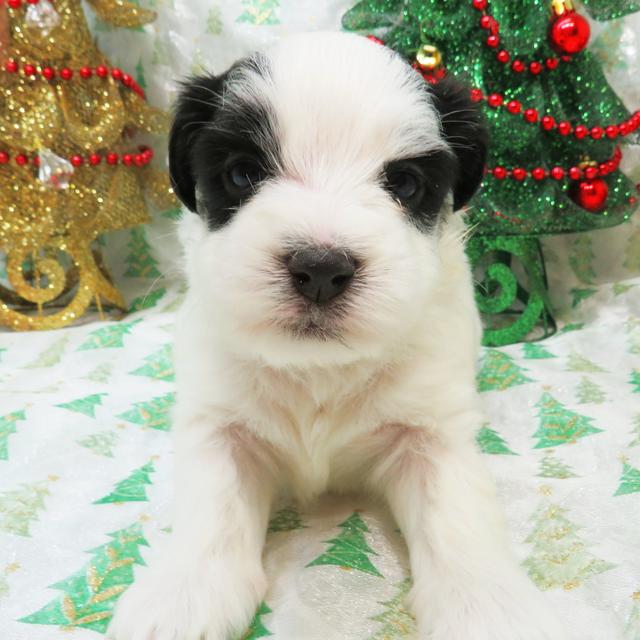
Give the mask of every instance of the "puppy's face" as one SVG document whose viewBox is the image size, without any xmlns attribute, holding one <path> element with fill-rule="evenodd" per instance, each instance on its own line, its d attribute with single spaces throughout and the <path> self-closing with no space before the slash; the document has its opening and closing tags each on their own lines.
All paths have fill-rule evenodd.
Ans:
<svg viewBox="0 0 640 640">
<path fill-rule="evenodd" d="M 485 157 L 484 131 L 466 90 L 446 82 L 432 87 L 392 51 L 354 35 L 321 33 L 284 39 L 272 52 L 236 63 L 224 76 L 201 76 L 187 81 L 179 99 L 170 144 L 170 171 L 176 194 L 193 213 L 182 221 L 189 282 L 203 308 L 230 346 L 274 364 L 325 364 L 374 357 L 412 330 L 428 308 L 430 292 L 441 276 L 438 248 L 441 229 L 449 214 L 469 200 L 481 179 Z"/>
</svg>

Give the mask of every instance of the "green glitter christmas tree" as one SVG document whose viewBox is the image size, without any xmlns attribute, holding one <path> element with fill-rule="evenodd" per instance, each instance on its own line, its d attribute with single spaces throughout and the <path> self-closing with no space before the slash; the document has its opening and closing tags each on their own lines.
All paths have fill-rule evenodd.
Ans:
<svg viewBox="0 0 640 640">
<path fill-rule="evenodd" d="M 97 455 L 114 458 L 113 447 L 117 439 L 117 433 L 110 431 L 103 431 L 91 435 L 86 438 L 77 441 L 78 444 L 90 450 Z"/>
<path fill-rule="evenodd" d="M 604 572 L 615 566 L 595 557 L 589 552 L 586 545 L 578 535 L 579 528 L 566 517 L 567 510 L 559 506 L 544 501 L 533 516 L 534 529 L 525 541 L 533 546 L 532 551 L 523 564 L 527 569 L 530 577 L 540 589 L 545 590 L 561 587 L 566 590 L 575 589 L 591 576 Z"/>
<path fill-rule="evenodd" d="M 633 603 L 631 611 L 625 627 L 625 640 L 640 640 L 640 590 L 631 595 Z"/>
<path fill-rule="evenodd" d="M 129 422 L 150 428 L 166 431 L 170 429 L 170 411 L 175 402 L 175 393 L 168 393 L 152 399 L 148 401 L 134 403 L 134 408 L 118 416 L 120 418 Z"/>
<path fill-rule="evenodd" d="M 80 627 L 101 633 L 105 633 L 113 613 L 113 607 L 118 598 L 133 581 L 134 575 L 133 569 L 136 564 L 141 565 L 145 564 L 140 554 L 139 546 L 149 546 L 138 523 L 110 534 L 111 541 L 89 552 L 93 555 L 87 565 L 69 577 L 50 587 L 63 592 L 60 596 L 35 613 L 21 619 L 21 622 L 35 624 L 54 625 L 69 629 Z"/>
<path fill-rule="evenodd" d="M 573 412 L 567 409 L 546 391 L 536 405 L 539 409 L 538 416 L 540 420 L 540 425 L 534 436 L 539 438 L 535 448 L 542 448 L 553 447 L 563 444 L 576 442 L 580 438 L 603 431 L 591 425 L 592 419 Z"/>
<path fill-rule="evenodd" d="M 258 609 L 246 633 L 243 635 L 241 640 L 255 640 L 273 635 L 267 628 L 262 620 L 262 616 L 273 612 L 263 601 Z"/>
<path fill-rule="evenodd" d="M 18 412 L 13 412 L 0 417 L 0 460 L 8 460 L 8 441 L 10 435 L 16 432 L 16 423 L 21 420 L 25 420 L 25 411 L 16 411 Z"/>
<path fill-rule="evenodd" d="M 488 425 L 483 425 L 476 435 L 476 440 L 483 453 L 503 455 L 516 455 L 507 445 L 503 438 L 494 430 L 488 427 Z"/>
<path fill-rule="evenodd" d="M 336 565 L 346 569 L 355 569 L 376 576 L 383 577 L 370 560 L 369 555 L 378 555 L 368 546 L 364 534 L 370 532 L 366 524 L 356 511 L 346 520 L 337 526 L 343 531 L 336 537 L 326 541 L 330 546 L 326 552 L 311 562 L 306 566 L 329 565 Z"/>
<path fill-rule="evenodd" d="M 123 339 L 140 320 L 136 320 L 131 322 L 113 322 L 102 328 L 92 331 L 84 342 L 78 347 L 78 351 L 105 348 L 119 348 L 124 346 Z"/>
<path fill-rule="evenodd" d="M 625 460 L 623 463 L 623 468 L 622 475 L 620 479 L 620 483 L 618 488 L 614 495 L 617 496 L 640 492 L 640 469 L 634 468 Z"/>
<path fill-rule="evenodd" d="M 599 404 L 603 403 L 606 399 L 606 395 L 599 385 L 583 375 L 578 385 L 577 390 L 578 401 L 582 404 L 592 403 Z"/>
<path fill-rule="evenodd" d="M 457 0 L 361 0 L 342 17 L 344 29 L 375 36 L 405 57 L 428 82 L 436 82 L 448 74 L 461 78 L 472 88 L 470 95 L 484 110 L 491 140 L 487 171 L 482 188 L 470 203 L 467 219 L 474 232 L 467 249 L 476 272 L 478 302 L 485 321 L 484 344 L 497 346 L 552 332 L 555 328 L 547 290 L 546 271 L 539 237 L 544 235 L 591 230 L 620 224 L 634 212 L 636 196 L 633 182 L 619 170 L 622 143 L 636 141 L 640 114 L 631 115 L 609 85 L 597 58 L 588 51 L 589 28 L 584 11 L 597 21 L 612 20 L 640 9 L 638 0 L 584 0 L 577 12 L 570 0 Z M 583 281 L 592 278 L 583 263 L 586 246 L 579 247 L 582 255 L 573 261 Z M 570 39 L 558 35 L 568 28 L 573 27 Z"/>
<path fill-rule="evenodd" d="M 268 533 L 284 532 L 305 528 L 307 526 L 303 524 L 301 516 L 297 509 L 293 507 L 285 507 L 276 512 L 273 517 L 269 522 L 268 529 Z"/>
<path fill-rule="evenodd" d="M 630 380 L 631 384 L 634 386 L 634 390 L 636 393 L 640 393 L 640 369 L 639 369 L 632 371 L 632 372 Z"/>
<path fill-rule="evenodd" d="M 150 474 L 154 472 L 154 467 L 152 462 L 150 462 L 131 473 L 128 477 L 116 484 L 114 491 L 93 503 L 95 504 L 118 503 L 126 502 L 143 501 L 149 500 L 146 494 L 146 485 L 151 485 Z"/>
<path fill-rule="evenodd" d="M 106 395 L 104 392 L 99 394 L 94 394 L 66 403 L 62 403 L 55 406 L 57 406 L 74 412 L 81 413 L 95 419 L 95 407 L 102 404 L 102 396 Z"/>
<path fill-rule="evenodd" d="M 504 390 L 511 387 L 531 381 L 532 380 L 523 374 L 524 369 L 515 364 L 512 358 L 502 351 L 495 349 L 487 349 L 485 355 L 482 368 L 477 377 L 479 391 L 500 390 Z"/>
<path fill-rule="evenodd" d="M 567 464 L 563 463 L 559 458 L 555 456 L 552 450 L 546 450 L 543 457 L 540 462 L 539 477 L 559 479 L 565 479 L 573 477 L 577 477 L 576 475 Z"/>
<path fill-rule="evenodd" d="M 412 637 L 416 630 L 415 620 L 405 606 L 405 600 L 408 592 L 411 586 L 411 580 L 408 578 L 396 585 L 398 590 L 395 596 L 391 600 L 379 603 L 385 608 L 381 613 L 371 618 L 371 620 L 381 623 L 380 628 L 367 640 L 392 640 Z"/>
<path fill-rule="evenodd" d="M 129 277 L 150 278 L 158 278 L 161 274 L 157 267 L 157 263 L 151 252 L 151 248 L 147 240 L 144 228 L 141 227 L 132 229 L 131 234 L 131 239 L 127 246 L 131 250 L 125 259 L 128 267 L 124 275 Z"/>
<path fill-rule="evenodd" d="M 174 373 L 171 346 L 167 344 L 160 349 L 144 359 L 147 364 L 130 372 L 133 375 L 144 376 L 166 381 L 174 381 Z"/>
<path fill-rule="evenodd" d="M 527 342 L 523 344 L 523 355 L 525 359 L 547 359 L 557 357 L 551 353 L 546 349 L 539 344 L 531 342 Z"/>
<path fill-rule="evenodd" d="M 45 496 L 49 495 L 48 482 L 37 482 L 22 485 L 21 488 L 0 493 L 0 531 L 22 536 L 30 536 L 30 524 L 37 520 L 39 511 L 45 508 Z"/>
</svg>

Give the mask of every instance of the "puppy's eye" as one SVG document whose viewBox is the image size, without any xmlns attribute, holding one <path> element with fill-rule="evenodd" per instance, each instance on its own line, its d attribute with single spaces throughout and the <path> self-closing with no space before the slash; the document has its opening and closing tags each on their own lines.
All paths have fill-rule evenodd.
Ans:
<svg viewBox="0 0 640 640">
<path fill-rule="evenodd" d="M 414 174 L 407 171 L 395 170 L 387 172 L 386 177 L 386 184 L 388 189 L 395 197 L 401 201 L 405 201 L 410 199 L 418 193 L 419 185 L 418 179 Z"/>
<path fill-rule="evenodd" d="M 227 168 L 225 174 L 225 180 L 229 189 L 241 193 L 248 193 L 264 179 L 263 169 L 257 163 L 246 160 L 242 160 L 234 163 Z"/>
</svg>

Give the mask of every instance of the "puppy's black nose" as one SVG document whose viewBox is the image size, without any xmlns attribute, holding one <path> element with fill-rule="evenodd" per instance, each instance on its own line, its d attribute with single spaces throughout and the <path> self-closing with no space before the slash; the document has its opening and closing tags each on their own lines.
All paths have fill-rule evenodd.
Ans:
<svg viewBox="0 0 640 640">
<path fill-rule="evenodd" d="M 325 304 L 342 293 L 347 287 L 355 273 L 355 264 L 353 259 L 343 251 L 320 248 L 309 248 L 296 251 L 287 259 L 287 266 L 292 278 L 295 289 L 302 295 L 308 299 L 319 304 Z"/>
</svg>

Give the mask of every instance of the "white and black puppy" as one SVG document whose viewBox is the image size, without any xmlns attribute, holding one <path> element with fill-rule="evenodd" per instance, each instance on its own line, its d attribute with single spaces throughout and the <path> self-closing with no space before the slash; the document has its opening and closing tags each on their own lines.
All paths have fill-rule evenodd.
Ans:
<svg viewBox="0 0 640 640">
<path fill-rule="evenodd" d="M 565 637 L 558 619 L 512 558 L 491 481 L 473 438 L 483 418 L 474 380 L 481 332 L 463 240 L 466 231 L 459 212 L 481 182 L 485 157 L 485 132 L 468 92 L 447 81 L 431 87 L 395 53 L 360 36 L 318 32 L 285 39 L 267 53 L 239 62 L 222 76 L 200 76 L 186 82 L 178 102 L 170 144 L 170 170 L 176 192 L 188 209 L 179 223 L 189 290 L 179 317 L 175 352 L 178 390 L 174 426 L 176 475 L 174 529 L 167 547 L 120 600 L 109 633 L 116 640 L 229 640 L 245 629 L 267 589 L 261 554 L 272 500 L 285 492 L 304 504 L 326 491 L 366 490 L 388 502 L 409 546 L 413 584 L 410 603 L 418 621 L 420 640 L 561 640 Z"/>
</svg>

